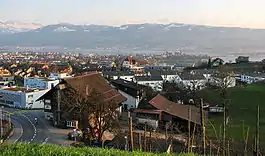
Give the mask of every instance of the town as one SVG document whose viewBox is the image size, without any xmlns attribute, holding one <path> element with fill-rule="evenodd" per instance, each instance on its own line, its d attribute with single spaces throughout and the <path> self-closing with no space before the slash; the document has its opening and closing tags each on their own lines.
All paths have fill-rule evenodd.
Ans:
<svg viewBox="0 0 265 156">
<path fill-rule="evenodd" d="M 212 58 L 208 56 L 198 56 L 188 55 L 177 52 L 168 52 L 154 55 L 140 54 L 133 56 L 68 53 L 48 52 L 2 52 L 0 56 L 1 60 L 0 73 L 1 80 L 0 85 L 1 125 L 1 142 L 14 143 L 19 142 L 45 144 L 53 144 L 63 146 L 91 146 L 134 151 L 139 150 L 147 152 L 192 153 L 200 153 L 232 155 L 238 154 L 242 155 L 264 150 L 265 136 L 257 131 L 265 128 L 262 124 L 264 118 L 259 119 L 259 114 L 256 122 L 256 117 L 262 107 L 257 99 L 251 99 L 250 91 L 261 94 L 265 76 L 265 61 L 251 61 L 245 56 L 240 56 L 231 62 L 226 62 L 220 58 Z M 247 99 L 252 102 L 251 106 L 247 106 L 240 99 Z M 241 90 L 242 95 L 237 95 L 237 90 Z"/>
</svg>

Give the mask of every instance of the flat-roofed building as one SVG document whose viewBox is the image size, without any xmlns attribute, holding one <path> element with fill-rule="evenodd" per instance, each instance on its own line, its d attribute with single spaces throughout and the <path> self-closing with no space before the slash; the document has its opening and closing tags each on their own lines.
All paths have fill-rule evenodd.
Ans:
<svg viewBox="0 0 265 156">
<path fill-rule="evenodd" d="M 6 88 L 0 89 L 0 103 L 1 105 L 5 105 L 10 107 L 25 108 L 44 108 L 44 103 L 41 101 L 35 101 L 49 90 L 34 89 L 26 88 L 12 87 L 8 87 Z"/>
</svg>

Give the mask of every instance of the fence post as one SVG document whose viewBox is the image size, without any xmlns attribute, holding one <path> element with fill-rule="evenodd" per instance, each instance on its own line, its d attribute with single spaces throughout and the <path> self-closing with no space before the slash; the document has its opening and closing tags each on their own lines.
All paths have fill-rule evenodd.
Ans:
<svg viewBox="0 0 265 156">
<path fill-rule="evenodd" d="M 258 109 L 260 109 L 258 104 L 257 109 L 257 116 L 256 131 L 256 156 L 259 156 L 259 131 L 260 123 L 259 125 L 260 119 L 260 114 L 259 116 L 260 110 Z"/>
<path fill-rule="evenodd" d="M 204 126 L 205 123 L 204 118 L 203 103 L 203 99 L 201 99 L 200 111 L 201 119 L 201 131 L 202 139 L 201 137 L 202 144 L 202 148 L 203 146 L 202 151 L 203 156 L 205 156 L 206 152 L 206 148 L 205 137 L 205 124 Z"/>
</svg>

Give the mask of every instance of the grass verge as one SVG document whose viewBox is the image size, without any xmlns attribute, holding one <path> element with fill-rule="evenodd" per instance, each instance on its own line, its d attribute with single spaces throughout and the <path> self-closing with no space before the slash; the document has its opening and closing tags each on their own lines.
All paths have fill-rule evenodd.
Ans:
<svg viewBox="0 0 265 156">
<path fill-rule="evenodd" d="M 168 154 L 161 154 L 149 153 L 141 152 L 137 151 L 133 152 L 124 151 L 112 149 L 106 149 L 96 148 L 84 147 L 80 148 L 70 147 L 65 147 L 53 145 L 28 144 L 8 144 L 10 145 L 5 144 L 5 145 L 0 146 L 0 155 L 7 156 L 37 156 L 90 156 L 88 155 L 95 156 L 131 156 L 129 155 L 136 156 L 165 156 L 167 155 L 172 156 Z M 196 156 L 193 154 L 177 154 L 174 156 Z"/>
</svg>

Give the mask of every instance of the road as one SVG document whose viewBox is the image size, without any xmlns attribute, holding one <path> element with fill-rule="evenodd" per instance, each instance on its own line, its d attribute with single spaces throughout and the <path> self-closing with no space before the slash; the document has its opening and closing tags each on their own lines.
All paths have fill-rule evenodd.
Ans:
<svg viewBox="0 0 265 156">
<path fill-rule="evenodd" d="M 21 130 L 20 134 L 16 134 L 18 135 L 18 139 L 16 141 L 20 142 L 31 143 L 45 144 L 48 140 L 49 139 L 48 134 L 49 131 L 47 126 L 40 120 L 39 119 L 40 118 L 35 111 L 24 111 L 16 109 L 6 108 L 4 108 L 3 114 L 5 114 L 12 113 L 11 118 L 11 122 L 16 123 L 16 125 L 20 125 L 21 126 L 20 130 Z M 34 119 L 38 117 L 38 123 L 35 123 Z"/>
<path fill-rule="evenodd" d="M 10 108 L 4 108 L 4 113 L 12 113 L 11 118 L 12 123 L 15 125 L 15 131 L 19 131 L 17 133 L 13 135 L 11 139 L 9 139 L 8 143 L 17 142 L 33 143 L 42 144 L 53 144 L 58 145 L 67 146 L 71 145 L 74 141 L 68 140 L 67 137 L 67 133 L 71 130 L 67 129 L 61 129 L 53 127 L 50 123 L 50 122 L 44 119 L 44 114 L 43 110 L 22 110 Z M 36 116 L 37 120 L 38 118 L 38 122 L 36 125 L 34 120 Z"/>
</svg>

